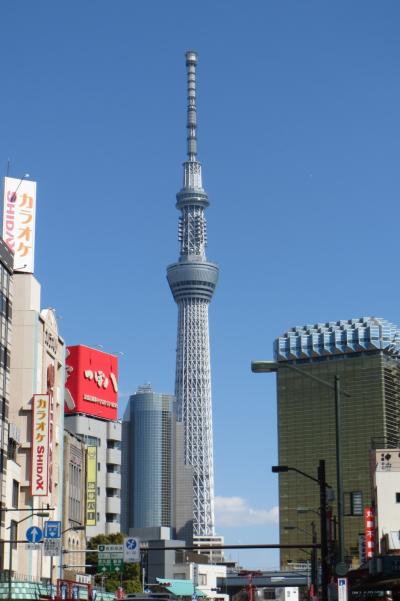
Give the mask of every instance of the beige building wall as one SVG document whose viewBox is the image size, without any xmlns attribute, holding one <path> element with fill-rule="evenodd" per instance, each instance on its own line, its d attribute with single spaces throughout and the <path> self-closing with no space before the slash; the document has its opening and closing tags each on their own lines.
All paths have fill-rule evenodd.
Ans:
<svg viewBox="0 0 400 601">
<path fill-rule="evenodd" d="M 50 513 L 48 518 L 31 516 L 18 525 L 17 535 L 19 540 L 25 540 L 27 528 L 34 525 L 43 528 L 45 519 L 62 520 L 63 448 L 63 405 L 65 374 L 65 343 L 59 335 L 55 312 L 51 309 L 40 310 L 40 285 L 32 274 L 19 273 L 14 275 L 14 290 L 12 324 L 13 332 L 11 352 L 10 400 L 9 421 L 17 426 L 20 433 L 20 443 L 17 449 L 15 462 L 20 471 L 19 479 L 19 508 Z M 50 394 L 52 411 L 50 422 L 50 489 L 48 495 L 31 497 L 32 419 L 32 404 L 33 394 Z M 39 550 L 26 550 L 26 543 L 20 543 L 13 551 L 13 574 L 32 580 L 38 580 L 52 578 L 54 583 L 58 575 L 59 558 L 53 560 L 53 574 L 50 573 L 50 557 L 43 557 L 41 544 Z M 30 511 L 17 511 L 6 515 L 6 527 L 10 525 L 10 520 L 20 521 L 30 515 Z M 10 470 L 7 482 L 7 490 L 11 489 L 13 480 L 18 474 L 18 469 Z M 9 548 L 5 548 L 5 566 L 8 566 L 8 558 Z"/>
<path fill-rule="evenodd" d="M 72 580 L 76 580 L 76 574 L 85 573 L 85 568 L 80 566 L 85 565 L 85 554 L 78 552 L 86 548 L 86 537 L 85 530 L 79 530 L 75 528 L 85 527 L 85 503 L 86 481 L 86 445 L 78 438 L 71 433 L 65 430 L 64 435 L 64 484 L 62 529 L 63 533 L 63 547 L 66 551 L 63 558 L 63 563 L 69 567 L 63 570 L 63 577 Z"/>
</svg>

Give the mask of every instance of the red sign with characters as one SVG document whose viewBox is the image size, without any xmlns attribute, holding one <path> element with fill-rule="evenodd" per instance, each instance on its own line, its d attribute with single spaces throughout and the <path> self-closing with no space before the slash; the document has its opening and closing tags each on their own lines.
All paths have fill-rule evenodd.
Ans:
<svg viewBox="0 0 400 601">
<path fill-rule="evenodd" d="M 118 364 L 117 357 L 92 348 L 81 345 L 67 347 L 66 370 L 67 374 L 65 396 L 65 414 L 81 413 L 109 420 L 116 420 L 118 415 L 117 407 L 118 387 Z"/>
<path fill-rule="evenodd" d="M 365 507 L 364 510 L 365 528 L 366 550 L 366 558 L 369 559 L 374 556 L 375 548 L 375 518 L 374 509 L 371 507 Z"/>
</svg>

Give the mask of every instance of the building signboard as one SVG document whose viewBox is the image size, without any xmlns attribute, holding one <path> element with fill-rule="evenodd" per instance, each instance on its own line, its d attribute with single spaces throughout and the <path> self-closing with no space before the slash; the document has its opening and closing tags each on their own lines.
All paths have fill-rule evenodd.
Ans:
<svg viewBox="0 0 400 601">
<path fill-rule="evenodd" d="M 87 446 L 86 479 L 86 526 L 96 526 L 97 510 L 97 446 Z"/>
<path fill-rule="evenodd" d="M 34 273 L 34 268 L 35 224 L 36 200 L 36 182 L 18 178 L 5 177 L 4 182 L 3 219 L 3 238 L 6 244 L 14 254 L 14 270 L 19 272 Z"/>
<path fill-rule="evenodd" d="M 365 544 L 366 560 L 370 559 L 374 556 L 375 544 L 375 518 L 374 511 L 373 507 L 364 507 L 365 529 Z"/>
<path fill-rule="evenodd" d="M 31 496 L 47 496 L 49 485 L 49 434 L 50 396 L 47 394 L 38 394 L 33 396 L 32 405 L 32 450 L 31 473 Z"/>
<path fill-rule="evenodd" d="M 117 420 L 118 382 L 118 361 L 116 356 L 81 345 L 67 347 L 66 369 L 67 373 L 65 404 L 65 413 L 80 413 L 109 420 Z"/>
</svg>

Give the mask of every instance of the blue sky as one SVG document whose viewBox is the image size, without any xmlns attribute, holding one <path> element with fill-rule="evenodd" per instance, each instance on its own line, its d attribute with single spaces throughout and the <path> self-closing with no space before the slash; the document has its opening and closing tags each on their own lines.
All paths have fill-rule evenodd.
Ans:
<svg viewBox="0 0 400 601">
<path fill-rule="evenodd" d="M 10 175 L 17 177 L 28 171 L 38 183 L 36 274 L 42 285 L 43 304 L 57 308 L 61 333 L 68 343 L 102 344 L 105 350 L 123 352 L 120 363 L 121 408 L 137 386 L 149 380 L 157 391 L 173 392 L 177 312 L 166 281 L 166 266 L 178 258 L 176 192 L 180 189 L 185 148 L 185 49 L 199 52 L 198 85 L 199 155 L 211 204 L 208 210 L 208 258 L 220 265 L 220 281 L 210 309 L 213 382 L 216 493 L 218 497 L 218 530 L 230 543 L 277 542 L 277 482 L 269 468 L 276 460 L 276 404 L 274 376 L 250 374 L 250 359 L 271 358 L 273 338 L 294 325 L 376 314 L 400 324 L 398 258 L 400 170 L 399 2 L 393 1 L 264 0 L 243 2 L 215 0 L 196 2 L 73 0 L 67 2 L 4 0 L 0 7 L 0 60 L 2 80 L 0 103 L 0 172 L 11 158 Z M 235 551 L 229 555 L 247 565 L 267 567 L 277 565 L 277 553 Z"/>
</svg>

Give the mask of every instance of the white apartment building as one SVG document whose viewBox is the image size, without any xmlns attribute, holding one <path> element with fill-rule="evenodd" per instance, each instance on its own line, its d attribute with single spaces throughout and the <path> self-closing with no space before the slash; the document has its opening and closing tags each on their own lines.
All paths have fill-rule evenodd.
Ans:
<svg viewBox="0 0 400 601">
<path fill-rule="evenodd" d="M 120 532 L 121 508 L 121 422 L 102 419 L 84 414 L 77 414 L 69 415 L 65 414 L 65 428 L 79 438 L 89 447 L 97 447 L 96 508 L 96 525 L 86 525 L 86 535 L 88 539 L 99 534 L 112 534 Z"/>
<path fill-rule="evenodd" d="M 391 449 L 379 449 L 372 452 L 371 461 L 373 481 L 373 487 L 375 511 L 375 530 L 376 534 L 375 553 L 387 554 L 400 552 L 400 449 Z"/>
</svg>

